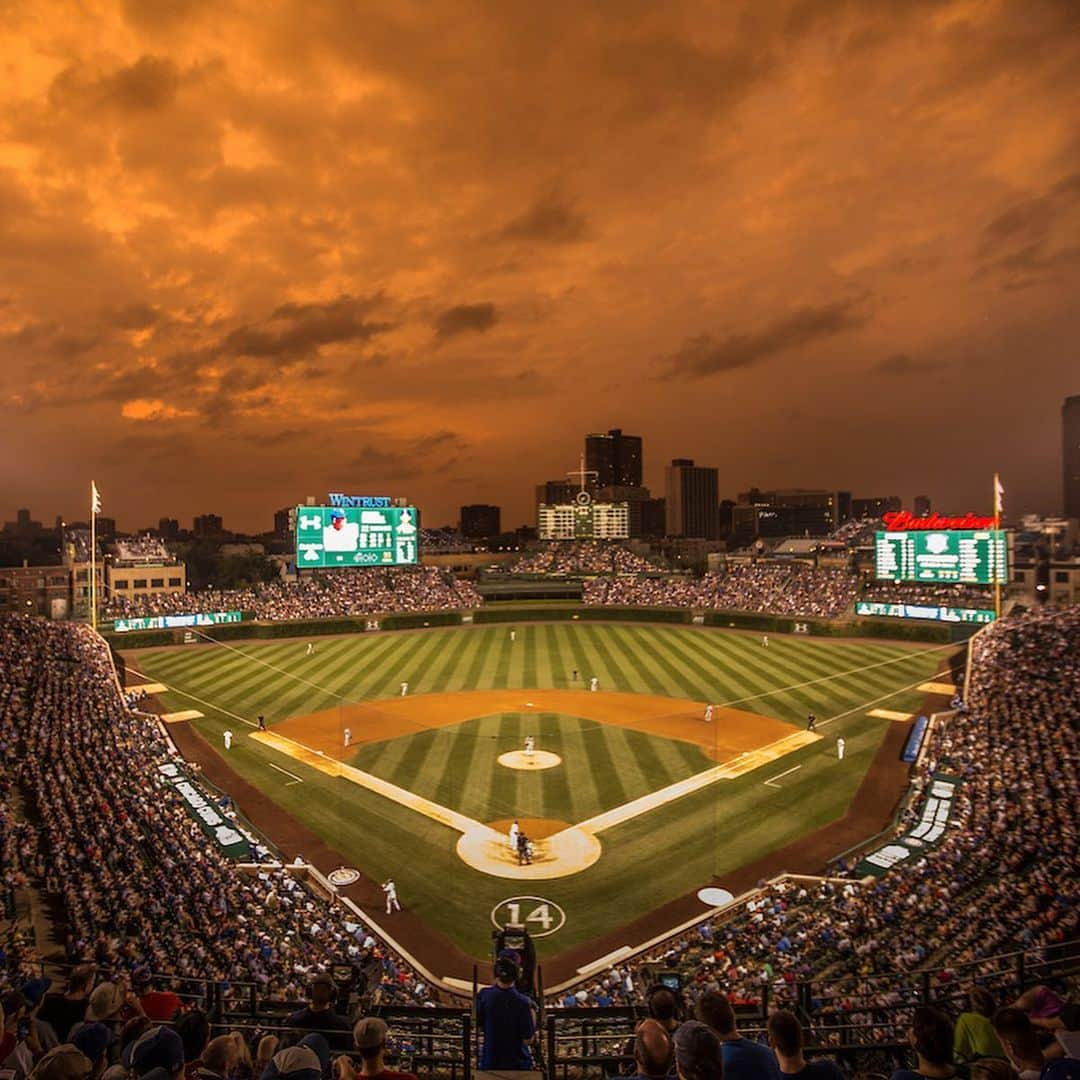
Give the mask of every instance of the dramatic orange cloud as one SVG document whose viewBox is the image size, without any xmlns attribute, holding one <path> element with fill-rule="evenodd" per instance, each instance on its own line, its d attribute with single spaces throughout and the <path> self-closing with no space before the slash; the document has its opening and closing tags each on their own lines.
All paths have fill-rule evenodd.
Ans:
<svg viewBox="0 0 1080 1080">
<path fill-rule="evenodd" d="M 210 0 L 7 0 L 0 26 L 0 484 L 5 506 L 30 505 L 40 518 L 78 514 L 91 473 L 124 526 L 215 510 L 234 528 L 268 528 L 273 509 L 327 489 L 409 495 L 433 524 L 454 520 L 460 502 L 501 502 L 508 524 L 530 519 L 533 484 L 574 467 L 584 431 L 619 426 L 645 436 L 646 481 L 659 491 L 666 458 L 686 455 L 720 467 L 723 495 L 755 484 L 847 487 L 864 494 L 929 492 L 945 510 L 979 509 L 994 469 L 1003 472 L 1014 509 L 1059 507 L 1059 400 L 1080 390 L 1074 349 L 1080 327 L 1080 7 L 1069 0 L 787 0 L 764 3 L 474 3 Z"/>
</svg>

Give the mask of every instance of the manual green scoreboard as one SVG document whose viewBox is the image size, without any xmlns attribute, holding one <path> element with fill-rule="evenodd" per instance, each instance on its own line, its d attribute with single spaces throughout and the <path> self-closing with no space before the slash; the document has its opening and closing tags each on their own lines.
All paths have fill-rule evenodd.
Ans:
<svg viewBox="0 0 1080 1080">
<path fill-rule="evenodd" d="M 894 531 L 880 531 L 876 533 L 875 552 L 875 578 L 901 582 L 984 584 L 1007 583 L 1008 579 L 1006 533 L 1002 530 L 984 530 Z"/>
<path fill-rule="evenodd" d="M 296 564 L 298 570 L 334 567 L 360 567 L 414 565 L 419 561 L 419 514 L 416 508 L 384 506 L 373 508 L 352 506 L 334 507 L 299 506 L 296 511 Z"/>
</svg>

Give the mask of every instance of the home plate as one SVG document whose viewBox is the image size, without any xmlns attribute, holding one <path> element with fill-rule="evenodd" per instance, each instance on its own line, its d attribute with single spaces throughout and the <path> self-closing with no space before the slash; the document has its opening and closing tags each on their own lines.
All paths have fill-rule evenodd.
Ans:
<svg viewBox="0 0 1080 1080">
<path fill-rule="evenodd" d="M 734 900 L 734 896 L 730 891 L 716 887 L 706 887 L 699 890 L 697 894 L 699 900 L 708 906 L 713 907 L 722 907 L 728 905 Z"/>
</svg>

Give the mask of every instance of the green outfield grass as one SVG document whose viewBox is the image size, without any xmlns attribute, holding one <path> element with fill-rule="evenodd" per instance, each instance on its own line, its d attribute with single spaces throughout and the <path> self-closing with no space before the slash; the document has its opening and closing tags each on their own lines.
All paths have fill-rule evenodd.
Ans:
<svg viewBox="0 0 1080 1080">
<path fill-rule="evenodd" d="M 566 910 L 566 926 L 537 944 L 545 956 L 588 940 L 827 824 L 845 812 L 889 724 L 865 715 L 874 706 L 914 712 L 925 696 L 912 687 L 931 676 L 948 653 L 939 647 L 771 635 L 767 650 L 758 635 L 683 627 L 562 623 L 521 625 L 512 644 L 507 625 L 317 639 L 315 655 L 306 656 L 306 639 L 150 649 L 134 654 L 141 671 L 171 687 L 163 702 L 167 710 L 201 709 L 197 727 L 218 746 L 226 726 L 239 734 L 228 759 L 233 768 L 375 878 L 395 875 L 402 901 L 474 956 L 487 954 L 492 907 L 514 895 L 539 895 Z M 494 878 L 464 866 L 454 852 L 458 833 L 344 780 L 330 778 L 241 736 L 260 711 L 270 726 L 288 717 L 397 694 L 400 681 L 408 680 L 411 695 L 454 690 L 579 687 L 595 674 L 603 690 L 657 694 L 726 704 L 802 726 L 809 711 L 816 712 L 826 738 L 763 769 L 713 786 L 602 833 L 603 855 L 593 867 L 571 878 L 529 883 Z M 354 764 L 479 820 L 516 816 L 578 821 L 699 771 L 710 763 L 697 746 L 551 713 L 525 717 L 515 713 L 491 716 L 358 747 Z M 498 753 L 520 747 L 526 732 L 563 757 L 563 765 L 541 774 L 515 774 L 494 764 Z M 836 760 L 835 737 L 848 741 L 844 762 Z M 769 787 L 763 781 L 796 765 L 800 768 Z M 272 765 L 292 772 L 304 782 L 290 785 Z"/>
</svg>

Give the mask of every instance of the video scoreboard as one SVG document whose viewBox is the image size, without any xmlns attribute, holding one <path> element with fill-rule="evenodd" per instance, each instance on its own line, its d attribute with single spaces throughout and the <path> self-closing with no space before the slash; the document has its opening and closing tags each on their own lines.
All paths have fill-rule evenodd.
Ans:
<svg viewBox="0 0 1080 1080">
<path fill-rule="evenodd" d="M 876 533 L 875 552 L 875 578 L 901 582 L 991 584 L 1008 582 L 1006 533 L 1002 530 L 985 529 L 981 530 L 897 531 L 880 531 Z"/>
<path fill-rule="evenodd" d="M 419 561 L 419 511 L 414 507 L 341 505 L 320 507 L 300 506 L 296 509 L 296 564 L 298 570 L 334 567 L 360 567 L 414 565 Z M 384 501 L 371 499 L 372 503 Z"/>
</svg>

